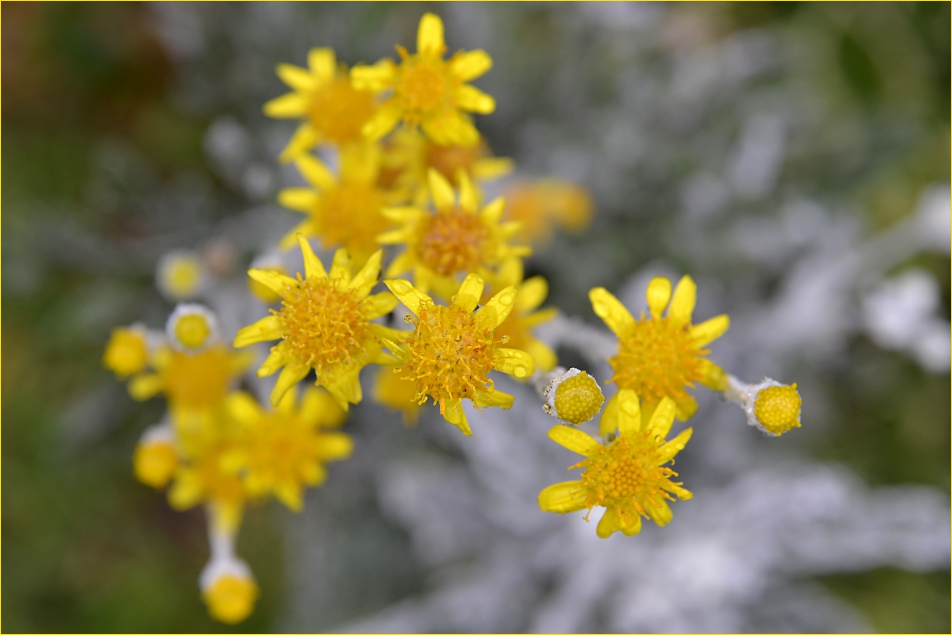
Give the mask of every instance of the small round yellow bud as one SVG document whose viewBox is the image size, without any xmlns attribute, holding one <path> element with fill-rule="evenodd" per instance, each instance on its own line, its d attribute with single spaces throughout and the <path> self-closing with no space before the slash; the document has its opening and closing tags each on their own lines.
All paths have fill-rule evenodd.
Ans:
<svg viewBox="0 0 952 635">
<path fill-rule="evenodd" d="M 142 442 L 137 446 L 133 459 L 134 472 L 140 482 L 157 489 L 165 487 L 171 480 L 178 466 L 178 457 L 175 449 L 170 443 L 163 441 Z"/>
<path fill-rule="evenodd" d="M 590 420 L 598 414 L 604 402 L 604 397 L 596 380 L 585 372 L 573 368 L 560 376 L 550 381 L 544 393 L 547 399 L 544 409 L 554 416 L 568 423 L 577 425 Z"/>
<path fill-rule="evenodd" d="M 252 613 L 259 591 L 258 587 L 252 578 L 227 573 L 219 576 L 203 593 L 203 597 L 213 618 L 228 624 L 236 624 L 246 619 Z"/>
<path fill-rule="evenodd" d="M 148 349 L 145 334 L 137 328 L 117 328 L 113 329 L 102 360 L 105 367 L 115 373 L 117 377 L 124 378 L 140 372 L 145 368 L 148 360 Z"/>
<path fill-rule="evenodd" d="M 166 297 L 175 300 L 184 300 L 194 297 L 201 289 L 204 276 L 204 267 L 198 256 L 191 251 L 174 251 L 165 255 L 158 264 L 156 282 L 159 289 Z"/>
<path fill-rule="evenodd" d="M 756 395 L 754 405 L 754 414 L 762 426 L 771 433 L 779 435 L 796 427 L 801 427 L 800 421 L 802 400 L 797 391 L 797 383 L 787 386 L 771 386 L 761 389 Z"/>
<path fill-rule="evenodd" d="M 217 321 L 215 315 L 204 306 L 197 304 L 178 304 L 166 323 L 166 334 L 171 343 L 176 349 L 188 353 L 196 353 L 207 347 L 212 341 L 217 339 Z"/>
<path fill-rule="evenodd" d="M 199 314 L 193 314 L 185 316 L 178 320 L 175 326 L 175 331 L 176 339 L 188 348 L 199 348 L 204 344 L 211 333 L 211 329 L 205 317 Z"/>
</svg>

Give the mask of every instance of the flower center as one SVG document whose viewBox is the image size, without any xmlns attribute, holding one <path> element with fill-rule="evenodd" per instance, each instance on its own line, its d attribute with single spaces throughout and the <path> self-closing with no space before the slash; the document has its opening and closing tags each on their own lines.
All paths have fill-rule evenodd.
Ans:
<svg viewBox="0 0 952 635">
<path fill-rule="evenodd" d="M 586 460 L 572 467 L 584 467 L 585 471 L 581 475 L 581 481 L 587 492 L 586 506 L 590 508 L 598 505 L 607 507 L 618 506 L 631 502 L 638 513 L 645 515 L 644 504 L 653 499 L 673 499 L 661 486 L 677 473 L 669 468 L 659 466 L 666 461 L 657 453 L 661 443 L 646 432 L 641 432 L 632 437 L 620 437 L 609 445 L 600 447 Z"/>
<path fill-rule="evenodd" d="M 173 353 L 166 371 L 168 396 L 171 403 L 176 406 L 192 409 L 213 408 L 224 396 L 231 378 L 231 366 L 228 354 L 223 346 L 216 346 L 201 353 L 192 355 L 178 352 Z"/>
<path fill-rule="evenodd" d="M 686 395 L 685 387 L 693 387 L 693 383 L 702 380 L 701 357 L 709 351 L 697 347 L 690 335 L 687 326 L 674 324 L 667 318 L 643 320 L 636 322 L 632 334 L 619 340 L 619 354 L 609 359 L 614 372 L 612 380 L 621 388 L 632 389 L 648 403 L 656 403 L 666 396 L 673 398 Z"/>
<path fill-rule="evenodd" d="M 420 307 L 418 319 L 407 315 L 407 321 L 415 324 L 415 332 L 405 341 L 411 358 L 400 371 L 407 379 L 415 379 L 417 388 L 416 401 L 422 405 L 428 395 L 436 401 L 455 400 L 466 398 L 474 400 L 480 392 L 487 392 L 493 388 L 493 382 L 486 376 L 493 366 L 494 352 L 494 335 L 491 329 L 478 327 L 475 314 L 454 305 L 445 306 L 425 305 Z"/>
<path fill-rule="evenodd" d="M 300 364 L 312 367 L 320 374 L 323 368 L 340 364 L 349 365 L 363 349 L 363 343 L 370 335 L 367 322 L 360 305 L 360 301 L 352 291 L 338 288 L 333 280 L 324 277 L 303 279 L 298 275 L 298 286 L 288 292 L 283 300 L 280 312 L 275 312 L 280 321 L 285 355 L 294 359 Z"/>
<path fill-rule="evenodd" d="M 319 224 L 323 247 L 328 248 L 343 246 L 356 255 L 361 254 L 369 255 L 377 249 L 376 236 L 386 230 L 389 225 L 386 219 L 379 212 L 384 203 L 383 194 L 373 186 L 360 183 L 344 182 L 337 187 L 327 191 L 321 199 L 315 214 Z"/>
<path fill-rule="evenodd" d="M 448 75 L 445 62 L 441 60 L 431 60 L 418 57 L 414 57 L 404 60 L 401 73 L 395 87 L 395 91 L 407 113 L 408 124 L 418 123 L 419 117 L 430 113 L 451 100 L 452 81 Z"/>
<path fill-rule="evenodd" d="M 466 174 L 471 176 L 476 162 L 483 154 L 485 143 L 481 141 L 477 145 L 469 147 L 450 145 L 443 146 L 428 142 L 425 153 L 426 164 L 438 171 L 455 186 L 460 186 L 456 179 L 456 175 L 459 169 L 463 169 Z"/>
<path fill-rule="evenodd" d="M 206 341 L 211 334 L 211 328 L 204 316 L 196 313 L 183 316 L 176 323 L 174 327 L 174 332 L 176 337 L 181 344 L 188 348 L 200 348 Z"/>
<path fill-rule="evenodd" d="M 335 78 L 312 95 L 308 110 L 308 115 L 311 125 L 329 141 L 333 143 L 340 143 L 361 139 L 361 127 L 373 115 L 374 109 L 373 97 L 371 93 L 354 89 L 346 75 Z"/>
<path fill-rule="evenodd" d="M 489 229 L 481 224 L 477 217 L 459 208 L 448 211 L 442 211 L 425 219 L 422 231 L 422 240 L 417 244 L 418 255 L 423 264 L 441 276 L 448 276 L 460 272 L 474 272 L 483 259 L 486 243 L 489 236 Z"/>
</svg>

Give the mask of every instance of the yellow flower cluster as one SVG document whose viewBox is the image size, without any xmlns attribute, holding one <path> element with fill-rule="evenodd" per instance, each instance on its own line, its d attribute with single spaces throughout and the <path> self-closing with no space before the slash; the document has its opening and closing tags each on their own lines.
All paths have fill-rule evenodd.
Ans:
<svg viewBox="0 0 952 635">
<path fill-rule="evenodd" d="M 428 12 L 419 23 L 415 54 L 397 45 L 398 58 L 347 69 L 327 47 L 310 50 L 306 69 L 281 63 L 276 72 L 292 91 L 264 104 L 267 116 L 301 120 L 278 159 L 295 165 L 306 185 L 281 190 L 278 203 L 306 217 L 275 246 L 283 251 L 299 248 L 304 270 L 293 274 L 274 250 L 258 256 L 248 273 L 249 294 L 272 306 L 266 316 L 238 330 L 229 346 L 222 339 L 216 315 L 199 304 L 178 304 L 161 333 L 139 325 L 113 330 L 103 360 L 138 401 L 161 395 L 168 401 L 168 419 L 144 432 L 132 458 L 137 479 L 155 488 L 168 488 L 168 502 L 177 510 L 203 504 L 209 513 L 211 558 L 199 580 L 211 616 L 226 623 L 239 623 L 251 613 L 259 591 L 249 567 L 234 554 L 235 538 L 247 504 L 273 497 L 297 512 L 302 506 L 305 488 L 324 484 L 328 462 L 346 459 L 354 448 L 350 436 L 338 431 L 351 405 L 362 402 L 361 370 L 377 364 L 373 397 L 415 425 L 423 406 L 431 400 L 445 420 L 467 436 L 473 434 L 466 409 L 510 408 L 516 397 L 497 389 L 495 370 L 525 384 L 531 378 L 544 397 L 543 409 L 561 421 L 548 434 L 553 441 L 582 456 L 579 479 L 549 486 L 538 495 L 541 510 L 561 513 L 604 507 L 596 535 L 637 534 L 645 517 L 663 526 L 673 519 L 669 501 L 692 498 L 669 465 L 693 434 L 690 427 L 667 439 L 674 422 L 691 418 L 699 405 L 687 391 L 702 383 L 745 408 L 749 423 L 775 436 L 799 426 L 801 401 L 795 387 L 768 380 L 750 387 L 709 361 L 707 346 L 729 328 L 726 314 L 693 325 L 696 284 L 686 275 L 673 287 L 667 278 L 653 278 L 647 289 L 647 309 L 638 318 L 604 287 L 589 291 L 593 310 L 617 337 L 618 353 L 607 360 L 617 392 L 606 401 L 597 379 L 583 370 L 559 368 L 555 351 L 537 337 L 534 328 L 556 317 L 556 308 L 541 309 L 550 288 L 544 276 L 525 278 L 523 259 L 552 238 L 552 227 L 575 233 L 591 223 L 592 198 L 580 187 L 553 179 L 514 182 L 503 197 L 484 202 L 484 184 L 514 170 L 512 160 L 493 156 L 472 117 L 493 113 L 496 100 L 469 83 L 492 68 L 492 58 L 482 50 L 457 52 L 447 58 L 443 22 Z M 210 283 L 189 252 L 174 252 L 159 268 L 159 288 L 167 299 L 189 299 Z M 269 350 L 257 370 L 259 379 L 277 374 L 266 406 L 236 386 L 266 342 Z M 408 328 L 390 328 L 385 320 L 402 317 Z"/>
</svg>

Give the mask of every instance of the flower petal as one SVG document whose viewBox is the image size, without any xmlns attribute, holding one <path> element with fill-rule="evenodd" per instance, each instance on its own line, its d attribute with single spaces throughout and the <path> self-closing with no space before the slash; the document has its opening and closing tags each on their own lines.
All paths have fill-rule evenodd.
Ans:
<svg viewBox="0 0 952 635">
<path fill-rule="evenodd" d="M 653 278 L 649 284 L 646 293 L 647 302 L 652 316 L 657 319 L 661 317 L 671 298 L 671 282 L 666 278 L 659 276 Z"/>
<path fill-rule="evenodd" d="M 674 401 L 668 397 L 664 397 L 657 406 L 651 416 L 646 427 L 647 431 L 658 436 L 662 439 L 666 439 L 674 420 L 676 412 L 676 406 Z"/>
<path fill-rule="evenodd" d="M 725 313 L 707 320 L 690 328 L 689 332 L 693 339 L 696 346 L 702 347 L 715 340 L 728 330 L 730 323 L 730 318 Z"/>
<path fill-rule="evenodd" d="M 358 297 L 364 297 L 368 295 L 373 287 L 377 284 L 380 275 L 381 263 L 383 253 L 382 250 L 377 250 L 367 261 L 358 273 L 353 277 L 348 286 L 349 289 L 354 290 Z"/>
<path fill-rule="evenodd" d="M 362 389 L 359 380 L 359 367 L 357 370 L 338 377 L 333 383 L 322 383 L 340 407 L 346 411 L 349 409 L 349 403 L 357 404 L 361 402 L 362 398 Z M 323 378 L 318 378 L 319 383 Z"/>
<path fill-rule="evenodd" d="M 472 436 L 472 432 L 469 425 L 465 412 L 459 400 L 447 403 L 443 415 L 446 421 L 457 427 L 465 436 Z"/>
<path fill-rule="evenodd" d="M 629 389 L 621 389 L 613 399 L 617 408 L 617 423 L 620 436 L 629 438 L 634 436 L 641 428 L 642 419 L 638 397 L 634 391 Z"/>
<path fill-rule="evenodd" d="M 695 307 L 696 299 L 696 285 L 690 276 L 685 275 L 679 281 L 675 288 L 668 312 L 668 317 L 676 324 L 680 325 L 685 324 L 689 324 Z"/>
<path fill-rule="evenodd" d="M 685 446 L 693 434 L 693 428 L 687 428 L 680 433 L 675 437 L 660 447 L 658 453 L 664 462 L 671 461 Z"/>
<path fill-rule="evenodd" d="M 412 251 L 404 251 L 395 258 L 388 267 L 385 275 L 390 278 L 400 275 L 413 268 L 416 263 L 416 258 Z"/>
<path fill-rule="evenodd" d="M 538 505 L 541 510 L 551 512 L 563 514 L 578 511 L 585 508 L 586 496 L 585 489 L 581 487 L 580 481 L 575 480 L 553 484 L 543 489 L 538 496 Z"/>
<path fill-rule="evenodd" d="M 392 99 L 383 103 L 372 116 L 363 126 L 361 131 L 365 138 L 371 141 L 377 141 L 392 131 L 403 116 L 404 110 L 402 106 Z"/>
<path fill-rule="evenodd" d="M 588 293 L 594 311 L 619 338 L 629 336 L 634 327 L 635 320 L 626 307 L 614 296 L 604 288 L 598 287 L 593 289 Z"/>
<path fill-rule="evenodd" d="M 597 525 L 596 532 L 597 536 L 601 538 L 606 539 L 615 532 L 621 529 L 621 525 L 619 515 L 614 507 L 608 507 Z"/>
<path fill-rule="evenodd" d="M 310 49 L 308 55 L 308 63 L 309 69 L 314 77 L 322 83 L 326 83 L 332 79 L 336 72 L 336 56 L 334 50 L 328 47 L 317 47 Z"/>
<path fill-rule="evenodd" d="M 494 329 L 502 323 L 509 315 L 514 305 L 516 292 L 514 287 L 511 286 L 504 289 L 491 298 L 476 314 L 479 325 L 483 328 L 487 328 Z"/>
<path fill-rule="evenodd" d="M 129 393 L 132 398 L 138 401 L 144 401 L 156 395 L 162 391 L 165 386 L 165 382 L 159 374 L 142 374 L 132 378 L 129 382 L 127 388 Z"/>
<path fill-rule="evenodd" d="M 397 67 L 392 60 L 388 58 L 384 58 L 373 65 L 357 65 L 352 68 L 350 76 L 353 87 L 358 90 L 365 90 L 373 92 L 379 92 L 391 87 L 394 81 Z"/>
<path fill-rule="evenodd" d="M 468 147 L 476 145 L 479 141 L 480 137 L 479 133 L 468 116 L 454 108 L 449 107 L 434 112 L 421 121 L 421 128 L 431 140 L 440 145 L 457 145 Z"/>
<path fill-rule="evenodd" d="M 232 345 L 236 348 L 240 348 L 262 342 L 274 340 L 281 337 L 280 328 L 280 322 L 277 315 L 270 315 L 254 323 L 240 329 L 237 334 Z"/>
<path fill-rule="evenodd" d="M 402 279 L 384 280 L 385 284 L 396 297 L 412 312 L 416 315 L 419 315 L 421 305 L 428 304 L 433 304 L 432 299 L 427 295 L 416 289 L 408 280 Z"/>
<path fill-rule="evenodd" d="M 295 118 L 302 117 L 306 114 L 307 108 L 307 100 L 305 96 L 299 93 L 288 93 L 266 102 L 263 107 L 263 111 L 266 116 L 274 118 Z"/>
<path fill-rule="evenodd" d="M 496 104 L 494 99 L 489 95 L 469 84 L 464 84 L 455 88 L 453 92 L 453 96 L 454 104 L 460 109 L 481 114 L 490 114 L 495 111 Z"/>
<path fill-rule="evenodd" d="M 496 179 L 512 172 L 514 168 L 514 163 L 511 158 L 501 157 L 488 157 L 477 160 L 472 169 L 473 176 L 483 181 Z"/>
<path fill-rule="evenodd" d="M 464 170 L 460 168 L 457 173 L 459 180 L 459 206 L 471 213 L 476 213 L 478 206 L 478 194 L 471 181 Z"/>
<path fill-rule="evenodd" d="M 728 386 L 728 377 L 726 372 L 716 364 L 707 358 L 702 358 L 699 362 L 702 377 L 700 381 L 704 385 L 713 390 L 721 392 L 725 391 Z"/>
<path fill-rule="evenodd" d="M 275 271 L 256 269 L 251 269 L 247 271 L 249 277 L 265 286 L 278 295 L 283 298 L 287 292 L 289 288 L 296 288 L 298 284 L 297 280 Z"/>
<path fill-rule="evenodd" d="M 288 143 L 279 156 L 279 160 L 282 164 L 286 164 L 306 153 L 320 142 L 321 136 L 313 126 L 306 122 L 299 126 Z"/>
<path fill-rule="evenodd" d="M 303 234 L 298 234 L 296 238 L 302 253 L 305 271 L 305 277 L 308 279 L 319 279 L 326 278 L 327 274 L 323 265 L 319 259 L 315 254 L 308 241 Z"/>
<path fill-rule="evenodd" d="M 492 390 L 488 392 L 479 392 L 473 402 L 480 407 L 499 407 L 503 409 L 510 409 L 514 402 L 514 396 L 496 390 Z"/>
<path fill-rule="evenodd" d="M 491 69 L 493 63 L 491 58 L 484 50 L 472 50 L 474 51 L 463 52 L 455 54 L 451 59 L 449 63 L 451 73 L 458 79 L 464 82 L 472 80 L 479 77 Z"/>
<path fill-rule="evenodd" d="M 314 88 L 315 84 L 313 76 L 305 69 L 289 64 L 278 64 L 276 71 L 281 80 L 290 87 L 296 91 L 306 91 Z"/>
<path fill-rule="evenodd" d="M 671 521 L 673 514 L 669 506 L 666 501 L 660 498 L 654 498 L 646 501 L 644 505 L 645 510 L 649 517 L 656 522 L 659 526 L 663 526 L 667 524 Z"/>
<path fill-rule="evenodd" d="M 691 418 L 696 412 L 698 408 L 698 403 L 691 395 L 684 394 L 675 398 L 676 414 L 677 420 L 685 421 Z"/>
<path fill-rule="evenodd" d="M 480 218 L 483 223 L 487 225 L 497 225 L 505 209 L 506 203 L 505 197 L 498 197 L 486 205 L 480 212 Z"/>
<path fill-rule="evenodd" d="M 308 213 L 315 207 L 320 200 L 320 196 L 312 188 L 299 188 L 287 188 L 280 191 L 278 195 L 278 203 L 287 208 L 296 211 Z"/>
<path fill-rule="evenodd" d="M 307 376 L 310 369 L 308 366 L 285 366 L 278 378 L 275 386 L 270 396 L 270 403 L 273 407 L 277 407 L 286 392 Z"/>
<path fill-rule="evenodd" d="M 287 361 L 283 356 L 280 345 L 273 346 L 268 356 L 259 368 L 256 374 L 259 377 L 263 377 L 270 376 L 280 368 L 285 365 Z"/>
<path fill-rule="evenodd" d="M 630 536 L 640 533 L 642 525 L 641 517 L 634 509 L 632 505 L 628 505 L 619 519 L 619 524 L 620 528 L 625 535 Z"/>
<path fill-rule="evenodd" d="M 430 13 L 425 13 L 422 17 L 419 23 L 417 37 L 417 53 L 430 57 L 442 57 L 446 47 L 444 37 L 444 28 L 442 20 L 436 14 Z"/>
<path fill-rule="evenodd" d="M 599 423 L 599 434 L 603 437 L 616 432 L 618 428 L 618 392 L 606 402 Z"/>
<path fill-rule="evenodd" d="M 546 279 L 542 276 L 538 275 L 522 282 L 518 289 L 515 301 L 515 307 L 521 312 L 528 312 L 535 309 L 543 303 L 548 294 L 548 284 Z"/>
<path fill-rule="evenodd" d="M 484 287 L 484 281 L 476 274 L 470 272 L 464 280 L 455 296 L 453 304 L 469 312 L 474 311 L 482 295 Z"/>
<path fill-rule="evenodd" d="M 363 300 L 362 306 L 368 319 L 373 319 L 387 314 L 394 310 L 398 303 L 398 299 L 391 293 L 385 291 L 369 296 Z"/>
<path fill-rule="evenodd" d="M 353 440 L 349 435 L 342 433 L 325 433 L 320 436 L 320 444 L 317 449 L 316 455 L 323 461 L 329 461 L 342 460 L 351 456 L 353 449 Z"/>
<path fill-rule="evenodd" d="M 428 186 L 435 210 L 452 209 L 455 205 L 455 197 L 452 186 L 449 182 L 440 172 L 433 168 L 430 168 L 427 175 Z"/>
<path fill-rule="evenodd" d="M 600 444 L 596 440 L 586 433 L 578 429 L 562 425 L 556 425 L 549 430 L 548 435 L 550 439 L 569 450 L 584 456 L 588 456 L 593 451 L 598 448 Z"/>
<path fill-rule="evenodd" d="M 310 184 L 319 189 L 324 190 L 333 189 L 337 184 L 336 179 L 324 163 L 312 156 L 308 155 L 304 155 L 295 160 L 295 164 L 302 175 Z"/>
<path fill-rule="evenodd" d="M 514 375 L 517 378 L 526 378 L 532 375 L 535 369 L 535 360 L 532 355 L 524 351 L 518 349 L 504 348 L 496 348 L 494 352 L 493 369 L 499 371 Z"/>
</svg>

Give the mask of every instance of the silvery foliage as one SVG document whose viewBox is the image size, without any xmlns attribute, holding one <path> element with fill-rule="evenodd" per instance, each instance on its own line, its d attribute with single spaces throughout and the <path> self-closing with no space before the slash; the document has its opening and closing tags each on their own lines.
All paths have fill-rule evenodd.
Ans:
<svg viewBox="0 0 952 635">
<path fill-rule="evenodd" d="M 581 513 L 563 516 L 539 512 L 535 497 L 544 486 L 578 475 L 564 470 L 578 458 L 545 438 L 552 420 L 531 388 L 501 378 L 498 387 L 517 396 L 513 409 L 469 412 L 475 436 L 466 439 L 428 408 L 416 430 L 403 430 L 394 414 L 368 401 L 353 409 L 348 427 L 358 442 L 353 459 L 334 466 L 327 486 L 309 493 L 303 514 L 288 517 L 287 603 L 280 630 L 423 631 L 868 631 L 858 613 L 811 581 L 811 576 L 891 566 L 926 572 L 948 566 L 948 498 L 927 487 L 869 488 L 843 467 L 816 463 L 798 453 L 795 434 L 816 435 L 832 425 L 805 377 L 799 378 L 805 401 L 804 428 L 779 440 L 763 438 L 743 424 L 743 412 L 701 390 L 694 437 L 674 467 L 696 498 L 674 504 L 674 521 L 663 529 L 646 522 L 641 535 L 600 540 Z M 948 372 L 948 343 L 909 334 L 907 320 L 949 332 L 936 310 L 934 281 L 921 271 L 890 281 L 885 272 L 921 251 L 948 251 L 948 184 L 924 192 L 919 209 L 881 234 L 865 237 L 858 215 L 784 177 L 784 162 L 810 160 L 810 142 L 838 124 L 800 85 L 796 71 L 811 53 L 767 30 L 747 30 L 719 39 L 707 36 L 702 15 L 655 5 L 589 4 L 573 7 L 450 5 L 441 6 L 452 48 L 486 48 L 497 64 L 481 84 L 500 104 L 495 115 L 478 121 L 490 139 L 508 143 L 522 175 L 554 175 L 586 184 L 598 202 L 598 220 L 587 238 L 557 241 L 529 262 L 552 281 L 551 302 L 566 314 L 538 332 L 563 354 L 576 355 L 599 381 L 607 380 L 614 339 L 588 312 L 586 293 L 593 286 L 606 286 L 636 313 L 644 307 L 644 290 L 651 276 L 693 274 L 699 290 L 697 321 L 729 311 L 732 329 L 711 347 L 716 361 L 749 382 L 766 375 L 786 379 L 785 367 L 820 367 L 842 356 L 848 335 L 866 330 L 880 346 L 906 351 L 931 372 Z M 206 133 L 206 153 L 219 178 L 251 202 L 248 209 L 217 229 L 240 246 L 266 254 L 297 219 L 271 203 L 277 188 L 301 183 L 298 174 L 275 159 L 294 126 L 264 119 L 259 105 L 285 90 L 272 72 L 275 62 L 302 63 L 310 46 L 333 46 L 344 61 L 375 61 L 415 27 L 417 13 L 393 9 L 377 20 L 372 8 L 272 4 L 233 6 L 157 4 L 157 32 L 180 67 L 179 106 L 217 116 Z M 207 301 L 220 312 L 224 335 L 266 314 L 240 284 L 222 289 Z M 532 12 L 564 52 L 550 67 L 517 30 Z M 868 131 L 848 121 L 842 152 L 848 155 Z M 596 103 L 581 89 L 595 82 L 613 97 Z M 632 275 L 619 275 L 630 262 L 647 262 Z M 301 266 L 299 254 L 287 253 L 289 269 Z M 265 399 L 273 379 L 254 385 Z M 375 371 L 364 371 L 366 396 Z M 768 298 L 763 290 L 768 280 L 778 281 Z"/>
</svg>

